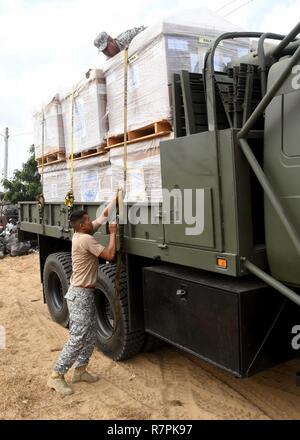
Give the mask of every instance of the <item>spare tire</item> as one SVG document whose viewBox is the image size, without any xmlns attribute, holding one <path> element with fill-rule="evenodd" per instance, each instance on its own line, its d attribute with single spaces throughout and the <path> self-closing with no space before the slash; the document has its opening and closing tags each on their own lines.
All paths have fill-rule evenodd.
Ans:
<svg viewBox="0 0 300 440">
<path fill-rule="evenodd" d="M 120 299 L 117 305 L 115 299 L 115 288 L 116 264 L 104 264 L 99 266 L 98 277 L 96 287 L 95 296 L 97 311 L 97 346 L 107 356 L 116 361 L 120 361 L 128 359 L 134 356 L 140 352 L 144 344 L 145 335 L 145 331 L 137 331 L 131 332 L 129 328 L 129 317 L 127 287 L 127 278 L 125 268 L 122 269 L 120 277 Z M 119 313 L 119 318 L 116 324 L 116 317 Z"/>
<path fill-rule="evenodd" d="M 72 273 L 72 263 L 71 254 L 66 252 L 61 252 L 48 255 L 46 260 L 43 273 L 43 280 L 44 292 L 49 312 L 53 320 L 64 327 L 67 327 L 69 322 L 69 314 L 66 300 L 64 297 L 68 290 L 70 278 Z"/>
</svg>

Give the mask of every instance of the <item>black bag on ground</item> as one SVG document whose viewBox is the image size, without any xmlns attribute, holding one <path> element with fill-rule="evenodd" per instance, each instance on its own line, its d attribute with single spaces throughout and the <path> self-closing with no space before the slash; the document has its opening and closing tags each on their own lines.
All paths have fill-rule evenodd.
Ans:
<svg viewBox="0 0 300 440">
<path fill-rule="evenodd" d="M 28 255 L 29 250 L 31 246 L 30 243 L 31 242 L 16 242 L 11 245 L 10 255 L 13 257 L 16 256 Z"/>
</svg>

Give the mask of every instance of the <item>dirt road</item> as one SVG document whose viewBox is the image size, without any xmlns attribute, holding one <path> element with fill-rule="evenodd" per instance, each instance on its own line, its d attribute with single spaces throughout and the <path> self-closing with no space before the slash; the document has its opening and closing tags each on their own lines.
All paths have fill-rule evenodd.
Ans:
<svg viewBox="0 0 300 440">
<path fill-rule="evenodd" d="M 63 399 L 45 386 L 48 374 L 57 355 L 67 337 L 67 331 L 51 321 L 46 306 L 43 304 L 39 276 L 38 254 L 24 257 L 8 257 L 0 261 L 0 324 L 6 328 L 7 349 L 0 349 L 0 419 L 161 419 L 300 419 L 300 390 L 294 386 L 294 373 L 300 368 L 299 363 L 295 361 L 285 364 L 246 380 L 240 380 L 221 370 L 169 346 L 164 347 L 154 353 L 140 355 L 134 359 L 123 363 L 115 363 L 97 351 L 92 357 L 91 368 L 101 375 L 101 380 L 94 385 L 80 384 L 75 385 L 75 394 Z"/>
</svg>

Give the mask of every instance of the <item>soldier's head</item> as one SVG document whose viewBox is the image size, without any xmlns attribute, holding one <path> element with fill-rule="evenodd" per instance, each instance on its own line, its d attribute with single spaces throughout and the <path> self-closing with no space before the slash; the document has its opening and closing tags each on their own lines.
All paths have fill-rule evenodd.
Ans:
<svg viewBox="0 0 300 440">
<path fill-rule="evenodd" d="M 87 212 L 83 210 L 79 210 L 73 212 L 70 217 L 70 224 L 76 233 L 77 232 L 81 233 L 90 234 L 93 232 L 93 225 L 91 220 Z"/>
<path fill-rule="evenodd" d="M 105 32 L 101 32 L 96 38 L 94 41 L 94 45 L 98 48 L 99 52 L 101 52 L 105 55 L 110 58 L 114 56 L 118 53 L 120 52 L 119 46 L 118 45 L 115 39 L 114 39 L 109 35 Z"/>
</svg>

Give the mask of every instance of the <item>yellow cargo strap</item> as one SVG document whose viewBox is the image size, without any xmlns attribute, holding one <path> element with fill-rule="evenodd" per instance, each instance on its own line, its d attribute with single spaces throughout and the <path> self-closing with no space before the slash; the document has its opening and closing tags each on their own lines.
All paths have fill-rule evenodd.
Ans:
<svg viewBox="0 0 300 440">
<path fill-rule="evenodd" d="M 37 199 L 38 203 L 38 208 L 39 212 L 40 222 L 42 224 L 43 230 L 43 235 L 45 231 L 44 218 L 44 208 L 45 204 L 44 193 L 44 165 L 45 135 L 45 115 L 43 110 L 42 123 L 42 171 L 41 178 L 42 193 L 38 195 Z"/>
<path fill-rule="evenodd" d="M 68 213 L 69 217 L 73 208 L 75 198 L 74 195 L 74 125 L 75 113 L 74 109 L 75 105 L 75 97 L 84 86 L 85 79 L 83 79 L 74 87 L 70 96 L 71 102 L 71 128 L 70 143 L 71 147 L 70 168 L 70 190 L 67 192 L 64 203 L 68 209 Z M 87 72 L 86 77 L 88 79 L 89 72 Z"/>
<path fill-rule="evenodd" d="M 124 53 L 124 109 L 124 139 L 123 162 L 123 178 L 124 194 L 122 191 L 118 191 L 116 205 L 117 213 L 119 221 L 118 230 L 119 228 L 119 250 L 117 254 L 115 283 L 115 296 L 114 300 L 115 320 L 114 333 L 117 329 L 120 321 L 121 314 L 120 299 L 121 287 L 120 283 L 122 266 L 126 265 L 124 247 L 124 218 L 125 214 L 124 203 L 124 196 L 126 191 L 127 171 L 127 127 L 128 105 L 128 48 L 125 48 Z"/>
<path fill-rule="evenodd" d="M 124 67 L 124 140 L 123 169 L 124 191 L 126 191 L 127 171 L 127 132 L 128 110 L 128 48 L 125 48 Z"/>
<path fill-rule="evenodd" d="M 67 207 L 69 216 L 70 216 L 74 203 L 74 91 L 73 89 L 71 96 L 71 133 L 70 142 L 71 148 L 70 169 L 70 190 L 67 192 L 64 203 Z"/>
</svg>

